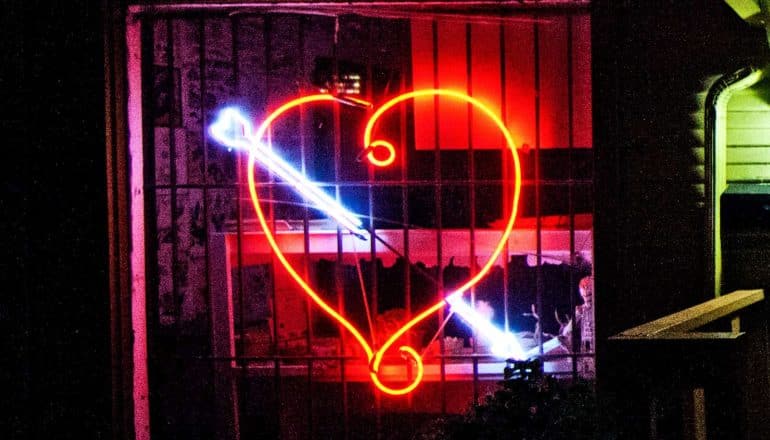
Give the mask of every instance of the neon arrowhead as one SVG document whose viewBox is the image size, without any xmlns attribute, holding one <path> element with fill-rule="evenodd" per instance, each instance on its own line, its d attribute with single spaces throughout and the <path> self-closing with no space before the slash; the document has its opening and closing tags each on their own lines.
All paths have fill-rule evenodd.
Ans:
<svg viewBox="0 0 770 440">
<path fill-rule="evenodd" d="M 252 127 L 250 123 L 237 109 L 231 108 L 225 108 L 219 114 L 217 119 L 209 128 L 209 132 L 212 137 L 229 149 L 238 149 L 250 151 L 252 146 Z"/>
</svg>

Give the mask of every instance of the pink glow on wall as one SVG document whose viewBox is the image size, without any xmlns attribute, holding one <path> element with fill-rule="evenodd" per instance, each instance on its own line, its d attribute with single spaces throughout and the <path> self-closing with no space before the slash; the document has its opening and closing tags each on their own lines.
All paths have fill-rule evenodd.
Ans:
<svg viewBox="0 0 770 440">
<path fill-rule="evenodd" d="M 129 132 L 131 219 L 131 318 L 133 333 L 133 387 L 134 439 L 139 440 L 150 440 L 149 386 L 148 382 L 146 300 L 144 221 L 144 161 L 143 150 L 142 123 L 141 25 L 139 21 L 128 19 L 126 28 L 128 88 L 128 122 Z"/>
</svg>

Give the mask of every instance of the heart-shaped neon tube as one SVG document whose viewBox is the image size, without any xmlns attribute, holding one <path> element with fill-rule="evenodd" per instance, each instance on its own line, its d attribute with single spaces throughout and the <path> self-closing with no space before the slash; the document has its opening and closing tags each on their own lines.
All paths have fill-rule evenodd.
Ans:
<svg viewBox="0 0 770 440">
<path fill-rule="evenodd" d="M 382 392 L 392 395 L 404 395 L 415 389 L 423 379 L 424 369 L 422 358 L 413 348 L 405 345 L 399 347 L 400 352 L 416 364 L 416 372 L 406 385 L 399 388 L 388 386 L 380 381 L 379 372 L 385 353 L 410 329 L 445 306 L 447 302 L 443 299 L 419 313 L 397 331 L 375 352 L 355 326 L 325 302 L 288 261 L 278 245 L 260 205 L 256 187 L 254 171 L 256 162 L 270 165 L 283 164 L 288 166 L 278 165 L 288 178 L 301 182 L 310 196 L 325 202 L 332 199 L 313 185 L 304 185 L 304 177 L 286 163 L 269 156 L 265 161 L 263 151 L 272 151 L 268 148 L 248 148 L 249 157 L 247 177 L 252 203 L 266 238 L 276 257 L 293 279 L 318 306 L 350 332 L 365 352 L 369 362 L 371 380 Z M 369 151 L 368 158 L 375 166 L 384 166 L 393 163 L 396 153 L 392 143 L 380 139 L 372 141 L 371 136 L 377 121 L 387 110 L 406 100 L 426 96 L 443 96 L 461 100 L 479 109 L 495 123 L 503 135 L 513 159 L 514 171 L 514 183 L 510 214 L 500 240 L 487 261 L 472 278 L 448 295 L 448 297 L 459 297 L 485 276 L 503 251 L 516 218 L 521 182 L 520 163 L 512 137 L 502 121 L 492 110 L 480 101 L 463 93 L 444 89 L 426 89 L 403 94 L 389 100 L 378 109 L 368 121 L 364 136 L 364 145 Z M 287 110 L 308 103 L 330 101 L 347 103 L 332 95 L 311 95 L 287 102 L 271 113 L 260 125 L 256 132 L 251 136 L 251 125 L 242 117 L 240 131 L 224 123 L 211 130 L 212 135 L 225 137 L 224 144 L 231 148 L 239 148 L 245 145 L 262 145 L 261 141 L 272 122 Z M 388 155 L 385 159 L 374 157 L 374 148 L 386 148 Z M 339 214 L 342 218 L 356 226 L 360 225 L 356 216 Z M 323 195 L 316 194 L 314 187 Z M 360 101 L 365 108 L 366 101 Z"/>
<path fill-rule="evenodd" d="M 265 236 L 275 255 L 287 272 L 316 304 L 330 316 L 350 332 L 365 352 L 372 371 L 371 376 L 375 385 L 386 394 L 395 395 L 402 395 L 411 392 L 422 380 L 424 369 L 422 359 L 413 348 L 406 346 L 399 347 L 402 354 L 410 358 L 415 362 L 417 369 L 416 374 L 406 387 L 398 388 L 390 387 L 382 383 L 377 375 L 377 369 L 372 367 L 372 361 L 374 357 L 374 351 L 358 329 L 349 321 L 325 302 L 294 268 L 288 261 L 278 245 L 262 210 L 257 192 L 254 171 L 256 160 L 254 150 L 250 150 L 247 172 L 248 185 L 253 205 L 261 226 L 265 232 Z M 272 112 L 260 125 L 254 135 L 255 142 L 260 142 L 274 120 L 290 109 L 305 104 L 314 102 L 333 101 L 340 102 L 335 96 L 322 94 L 306 96 L 287 102 Z"/>
</svg>

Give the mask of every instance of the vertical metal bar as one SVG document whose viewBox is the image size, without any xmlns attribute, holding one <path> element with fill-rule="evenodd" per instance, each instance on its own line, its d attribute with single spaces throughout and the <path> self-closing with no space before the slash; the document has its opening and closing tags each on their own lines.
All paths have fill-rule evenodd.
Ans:
<svg viewBox="0 0 770 440">
<path fill-rule="evenodd" d="M 501 119 L 507 124 L 508 109 L 506 97 L 507 92 L 506 83 L 506 70 L 505 21 L 501 20 L 500 24 L 499 39 L 499 49 L 500 67 Z M 508 332 L 510 327 L 509 314 L 509 261 L 510 257 L 509 244 L 509 240 L 504 244 L 502 265 L 503 273 L 503 301 L 504 323 L 504 331 Z M 501 150 L 503 172 L 502 170 L 502 193 L 503 197 L 502 206 L 502 212 L 505 213 L 511 211 L 510 200 L 509 170 L 511 162 L 511 159 L 507 150 L 503 147 Z"/>
<path fill-rule="evenodd" d="M 182 332 L 182 305 L 183 299 L 179 291 L 179 284 L 177 280 L 180 274 L 179 232 L 177 226 L 178 197 L 179 185 L 176 164 L 177 148 L 175 134 L 175 116 L 177 112 L 175 97 L 176 93 L 176 82 L 174 74 L 174 59 L 173 26 L 172 18 L 166 18 L 166 62 L 169 90 L 168 134 L 169 144 L 169 166 L 170 174 L 169 185 L 170 189 L 171 245 L 171 276 L 174 320 L 172 328 L 175 347 L 180 347 L 180 336 Z M 176 351 L 173 355 L 179 356 L 180 352 Z M 167 365 L 160 369 L 167 368 Z"/>
<path fill-rule="evenodd" d="M 469 268 L 470 276 L 474 276 L 476 269 L 475 223 L 476 214 L 475 197 L 475 168 L 473 138 L 473 116 L 474 108 L 472 104 L 468 103 L 467 106 L 468 117 L 467 122 L 468 164 L 469 168 L 468 173 L 469 177 L 467 187 L 468 191 L 469 211 L 469 231 L 470 235 L 469 246 Z M 473 81 L 472 68 L 473 61 L 472 56 L 472 26 L 470 22 L 466 22 L 465 26 L 466 58 L 466 84 L 467 94 L 473 96 L 472 79 Z M 478 358 L 474 356 L 472 359 L 473 365 L 473 375 L 472 382 L 473 400 L 474 404 L 478 402 L 479 393 L 478 374 Z M 474 355 L 478 352 L 478 332 L 472 328 L 473 341 L 472 339 L 472 351 Z M 475 308 L 476 294 L 475 285 L 470 288 L 470 295 L 471 307 Z"/>
<path fill-rule="evenodd" d="M 539 345 L 539 351 L 541 355 L 543 354 L 542 335 L 544 313 L 543 308 L 543 292 L 544 286 L 542 260 L 542 229 L 541 206 L 541 189 L 540 156 L 541 144 L 540 99 L 539 38 L 539 31 L 540 23 L 535 19 L 534 30 L 534 64 L 535 108 L 535 156 L 534 160 L 535 176 L 535 205 L 536 227 L 536 258 L 537 262 L 536 269 L 536 308 L 540 321 L 539 331 L 536 335 Z"/>
<path fill-rule="evenodd" d="M 408 182 L 409 174 L 408 164 L 409 166 L 408 155 L 409 149 L 407 148 L 408 136 L 407 131 L 408 127 L 407 112 L 403 110 L 400 114 L 400 135 L 401 157 L 400 161 L 401 169 L 400 179 L 401 195 L 401 204 L 402 220 L 404 255 L 404 269 L 405 305 L 408 319 L 412 319 L 411 277 L 410 250 L 409 240 L 410 226 L 408 192 Z M 406 74 L 400 74 L 399 93 L 404 93 L 408 88 Z M 402 55 L 401 60 L 401 72 L 409 72 L 409 60 L 407 56 Z M 409 44 L 402 45 L 402 54 L 411 48 Z M 404 19 L 404 27 L 408 29 L 410 22 Z"/>
<path fill-rule="evenodd" d="M 376 261 L 376 240 L 372 239 L 370 242 L 370 247 L 369 251 L 372 264 L 371 279 L 371 285 L 370 289 L 371 293 L 371 304 L 370 308 L 374 316 L 370 317 L 376 322 L 376 318 L 379 314 L 378 299 L 378 277 Z M 369 164 L 367 167 L 367 180 L 369 228 L 374 233 L 374 218 L 373 189 L 375 182 L 375 170 L 373 165 Z M 373 102 L 373 84 L 374 78 L 371 58 L 367 60 L 366 69 L 366 80 L 367 88 L 365 97 L 368 102 Z M 371 36 L 373 31 L 372 19 L 366 19 L 368 28 L 367 37 L 367 53 L 373 53 L 372 40 Z M 372 339 L 376 339 L 375 335 L 371 335 Z"/>
<path fill-rule="evenodd" d="M 245 331 L 244 327 L 245 317 L 243 270 L 243 217 L 242 200 L 243 196 L 242 173 L 244 166 L 242 155 L 238 154 L 236 158 L 236 217 L 236 253 L 238 273 L 237 286 L 237 305 L 239 309 L 240 321 L 238 325 L 239 342 L 234 355 L 237 357 L 245 355 Z M 237 439 L 240 438 L 241 427 L 240 422 L 240 409 L 238 403 L 246 401 L 245 397 L 245 381 L 247 377 L 247 363 L 241 359 L 238 363 L 238 376 L 241 381 L 241 385 L 234 383 L 233 397 L 239 399 L 234 404 L 234 424 L 233 429 Z M 236 93 L 240 93 L 240 77 L 238 51 L 240 46 L 239 41 L 239 17 L 235 15 L 231 17 L 232 54 L 234 89 Z M 201 98 L 203 94 L 203 87 L 201 87 Z"/>
<path fill-rule="evenodd" d="M 376 324 L 376 320 L 379 315 L 378 269 L 376 249 L 376 240 L 372 239 L 370 242 L 370 248 L 369 250 L 372 267 L 370 277 L 370 308 L 371 318 Z M 375 224 L 374 221 L 374 184 L 372 183 L 375 178 L 375 173 L 372 165 L 368 165 L 368 178 L 367 187 L 368 205 L 369 229 L 374 233 Z M 383 341 L 376 341 L 376 336 L 374 333 L 371 337 L 375 345 Z M 382 188 L 380 185 L 378 189 Z"/>
<path fill-rule="evenodd" d="M 310 298 L 306 298 L 306 352 L 308 356 L 307 365 L 307 399 L 306 416 L 308 437 L 312 440 L 314 427 L 313 412 L 313 386 L 312 375 L 314 364 L 312 357 L 313 339 L 312 316 L 312 303 Z M 309 280 L 311 259 L 310 250 L 310 235 L 309 206 L 303 205 L 303 273 L 304 279 Z M 305 78 L 305 59 L 306 27 L 310 18 L 301 15 L 298 20 L 298 54 L 299 78 Z M 306 138 L 307 116 L 304 106 L 300 106 L 299 110 L 300 124 L 300 163 L 302 175 L 307 175 L 307 142 Z M 301 95 L 303 91 L 301 86 L 298 91 Z"/>
<path fill-rule="evenodd" d="M 244 330 L 245 310 L 243 298 L 243 246 L 242 242 L 243 232 L 243 212 L 241 200 L 243 195 L 242 180 L 242 171 L 244 167 L 244 162 L 241 154 L 236 155 L 237 176 L 236 187 L 236 214 L 237 218 L 236 227 L 236 254 L 238 271 L 237 288 L 237 305 L 239 309 L 240 317 L 240 322 L 238 323 L 239 339 L 236 349 L 236 355 L 243 356 L 244 351 Z M 237 93 L 239 90 L 240 78 L 238 66 L 238 32 L 237 28 L 238 20 L 238 16 L 231 16 L 231 21 L 233 41 L 232 49 L 234 86 Z M 201 100 L 204 94 L 205 90 L 201 86 Z M 245 374 L 245 365 L 241 365 L 243 371 Z M 203 103 L 201 102 L 201 111 L 203 111 Z"/>
<path fill-rule="evenodd" d="M 401 204 L 403 239 L 404 281 L 405 308 L 408 321 L 412 319 L 411 260 L 410 256 L 409 235 L 410 230 L 409 223 L 410 219 L 408 214 L 409 210 L 407 181 L 408 177 L 408 154 L 407 111 L 401 111 L 399 120 L 401 156 L 400 162 L 401 166 L 400 182 L 401 192 Z M 405 72 L 409 72 L 410 59 L 406 55 L 411 48 L 410 43 L 405 44 L 402 38 L 400 62 L 401 72 L 399 86 L 399 93 L 404 93 L 407 89 L 407 76 Z M 407 35 L 410 24 L 409 20 L 402 20 L 402 35 Z M 414 342 L 411 331 L 407 335 L 407 345 L 413 346 Z M 408 398 L 409 407 L 413 409 L 413 393 L 409 393 Z"/>
<path fill-rule="evenodd" d="M 350 437 L 348 386 L 345 368 L 346 364 L 345 354 L 346 344 L 346 330 L 339 324 L 341 363 L 341 371 L 343 414 L 343 427 L 345 440 Z M 339 105 L 333 104 L 333 111 L 334 155 L 333 159 L 335 199 L 340 200 L 340 182 L 341 133 L 341 118 Z M 343 314 L 345 309 L 345 297 L 343 273 L 344 269 L 343 239 L 341 229 L 337 225 L 337 261 L 335 273 L 335 288 L 338 299 L 338 310 Z M 333 82 L 339 78 L 339 67 L 338 63 L 339 51 L 338 43 L 339 29 L 339 17 L 335 17 L 334 40 L 332 50 L 332 58 Z"/>
<path fill-rule="evenodd" d="M 349 427 L 348 386 L 346 372 L 346 331 L 340 324 L 338 327 L 340 343 L 340 377 L 342 388 L 343 422 L 343 438 L 350 438 Z M 340 312 L 344 314 L 345 306 L 345 298 L 343 274 L 344 266 L 344 260 L 342 234 L 338 226 L 337 237 L 337 259 L 335 267 L 335 289 L 337 296 L 337 307 Z M 339 201 L 339 187 L 336 183 L 338 179 L 337 155 L 339 143 L 335 133 L 335 191 L 336 197 Z M 339 118 L 337 106 L 335 105 L 335 119 L 334 126 L 338 127 Z"/>
<path fill-rule="evenodd" d="M 574 105 L 573 98 L 574 86 L 573 63 L 572 59 L 573 53 L 572 43 L 573 39 L 572 16 L 568 14 L 567 19 L 567 61 L 568 89 L 568 204 L 569 226 L 570 265 L 569 274 L 569 291 L 570 319 L 572 323 L 571 344 L 572 377 L 573 381 L 577 379 L 579 344 L 578 338 L 580 330 L 576 321 L 575 305 L 575 298 L 573 289 L 575 285 L 575 268 L 576 264 L 575 251 L 575 218 L 574 195 L 573 159 L 574 145 Z"/>
<path fill-rule="evenodd" d="M 434 157 L 434 199 L 436 238 L 436 252 L 437 264 L 436 268 L 437 288 L 437 297 L 443 300 L 443 279 L 442 260 L 443 256 L 442 249 L 442 191 L 440 137 L 440 121 L 439 100 L 438 96 L 434 96 L 434 128 L 435 136 Z M 440 357 L 441 410 L 442 414 L 446 414 L 446 366 L 443 327 L 439 334 Z M 434 87 L 440 87 L 438 71 L 439 56 L 438 51 L 438 22 L 433 19 L 432 24 L 433 50 Z M 438 322 L 440 327 L 444 320 L 444 310 L 440 309 L 438 313 Z"/>
<path fill-rule="evenodd" d="M 208 189 L 209 183 L 207 173 L 204 171 L 208 169 L 208 139 L 206 135 L 207 119 L 204 94 L 200 93 L 201 122 L 200 133 L 203 150 L 203 162 L 204 166 L 202 195 L 203 199 L 203 220 L 205 227 L 204 253 L 205 257 L 204 263 L 205 271 L 205 295 L 204 300 L 205 304 L 212 304 L 211 299 L 211 264 L 210 260 L 211 256 L 209 242 L 210 231 L 209 230 L 209 194 Z M 206 90 L 206 70 L 205 49 L 206 45 L 205 30 L 205 23 L 202 15 L 200 19 L 199 47 L 200 53 L 199 62 L 201 90 Z M 208 317 L 210 329 L 213 324 L 212 311 L 208 306 Z M 209 354 L 213 353 L 210 347 Z M 212 361 L 210 367 L 214 366 Z"/>
<path fill-rule="evenodd" d="M 171 18 L 166 18 L 166 64 L 170 90 L 168 127 L 169 131 L 169 156 L 170 190 L 171 220 L 171 275 L 174 321 L 173 327 L 174 331 L 174 338 L 178 340 L 180 329 L 181 311 L 177 280 L 179 263 L 178 246 L 178 232 L 176 223 L 177 203 L 177 192 L 176 147 L 174 123 L 174 116 L 176 112 L 175 93 L 174 67 L 173 28 Z"/>
<path fill-rule="evenodd" d="M 274 255 L 271 267 L 272 283 L 271 302 L 272 300 L 273 334 L 273 341 L 272 348 L 274 371 L 273 376 L 274 382 L 275 404 L 278 414 L 278 430 L 280 433 L 281 401 L 281 361 L 279 356 L 279 321 L 277 289 L 277 273 Z M 272 48 L 271 40 L 272 26 L 272 20 L 270 15 L 266 15 L 263 28 L 263 32 L 265 67 L 265 102 L 269 104 L 270 77 Z M 272 173 L 269 178 L 271 183 L 268 187 L 269 194 L 268 197 L 272 204 L 269 212 L 269 220 L 273 233 L 275 230 L 275 206 L 274 185 L 275 179 Z M 267 141 L 269 148 L 272 148 L 271 140 L 272 136 L 272 129 L 267 129 Z"/>
<path fill-rule="evenodd" d="M 372 239 L 370 242 L 370 259 L 371 263 L 370 284 L 370 312 L 373 316 L 367 317 L 376 324 L 379 313 L 378 271 L 379 267 L 377 263 L 376 246 L 376 240 Z M 375 231 L 374 214 L 374 206 L 373 201 L 374 197 L 373 184 L 375 177 L 375 170 L 373 165 L 369 164 L 367 167 L 367 184 L 369 228 L 374 236 Z M 377 390 L 374 395 L 375 397 L 375 429 L 379 436 L 382 429 L 382 393 Z M 366 79 L 367 83 L 366 96 L 367 101 L 373 102 L 373 84 L 374 76 L 370 57 L 366 65 Z M 372 41 L 373 27 L 373 20 L 367 17 L 367 53 L 373 53 Z M 375 348 L 381 341 L 377 341 L 376 331 L 376 327 L 371 330 L 376 333 L 371 335 L 371 339 Z M 365 295 L 366 291 L 361 293 Z"/>
<path fill-rule="evenodd" d="M 207 123 L 206 108 L 204 97 L 206 93 L 199 93 L 200 119 L 201 123 L 200 130 L 201 143 L 203 148 L 203 169 L 204 169 L 202 186 L 203 222 L 205 226 L 204 255 L 205 286 L 204 293 L 204 303 L 210 306 L 206 308 L 210 334 L 214 333 L 214 326 L 211 285 L 211 255 L 209 243 L 210 231 L 209 232 L 210 221 L 208 207 L 209 203 L 208 180 L 208 140 L 206 134 Z M 202 92 L 206 90 L 206 41 L 204 16 L 202 14 L 199 18 L 199 61 L 200 87 Z M 209 359 L 208 366 L 212 374 L 217 374 L 216 361 Z M 208 355 L 215 355 L 214 347 L 210 345 Z M 215 417 L 214 426 L 220 426 Z M 214 412 L 216 415 L 221 408 L 216 408 Z M 233 426 L 233 430 L 237 430 L 237 426 Z M 216 432 L 220 428 L 214 428 Z M 216 381 L 217 377 L 211 380 Z"/>
</svg>

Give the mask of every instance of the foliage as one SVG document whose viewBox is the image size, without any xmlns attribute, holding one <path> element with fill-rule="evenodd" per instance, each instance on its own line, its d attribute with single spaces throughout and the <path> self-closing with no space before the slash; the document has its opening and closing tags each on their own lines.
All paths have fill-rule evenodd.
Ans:
<svg viewBox="0 0 770 440">
<path fill-rule="evenodd" d="M 500 383 L 500 389 L 485 397 L 482 403 L 473 405 L 464 416 L 437 419 L 417 432 L 413 440 L 441 439 L 519 439 L 524 440 L 549 439 L 592 439 L 597 437 L 597 407 L 593 385 L 585 381 L 568 383 L 542 373 L 542 362 L 538 360 L 518 362 L 510 362 L 505 371 L 505 380 Z"/>
</svg>

